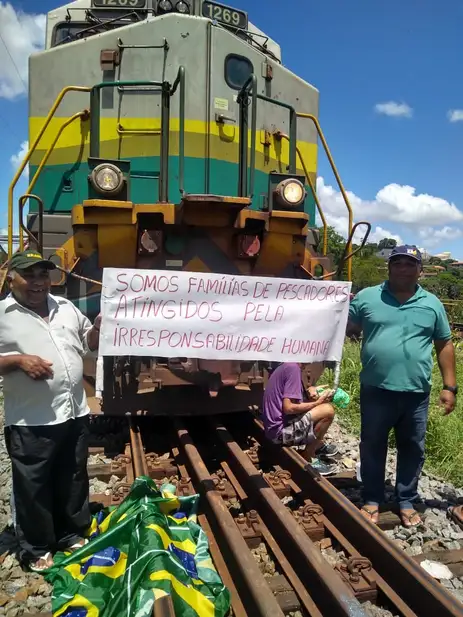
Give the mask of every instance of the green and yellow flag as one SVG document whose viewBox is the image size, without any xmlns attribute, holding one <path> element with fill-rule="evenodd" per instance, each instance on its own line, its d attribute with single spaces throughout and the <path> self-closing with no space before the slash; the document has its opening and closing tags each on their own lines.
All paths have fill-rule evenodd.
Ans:
<svg viewBox="0 0 463 617">
<path fill-rule="evenodd" d="M 54 617 L 148 617 L 152 615 L 154 601 L 166 594 L 171 594 L 176 617 L 226 617 L 230 607 L 230 593 L 221 580 L 211 560 L 207 538 L 197 521 L 198 496 L 176 497 L 169 489 L 160 491 L 149 477 L 141 477 L 135 481 L 129 494 L 120 506 L 105 509 L 95 516 L 89 534 L 91 541 L 85 546 L 72 554 L 60 553 L 56 555 L 53 567 L 46 572 L 46 580 L 53 585 L 52 611 Z"/>
</svg>

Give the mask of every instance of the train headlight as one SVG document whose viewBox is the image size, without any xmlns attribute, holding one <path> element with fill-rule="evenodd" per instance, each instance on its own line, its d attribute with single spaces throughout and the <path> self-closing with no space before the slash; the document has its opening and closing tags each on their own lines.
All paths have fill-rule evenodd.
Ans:
<svg viewBox="0 0 463 617">
<path fill-rule="evenodd" d="M 183 14 L 189 14 L 190 10 L 190 9 L 187 3 L 182 0 L 176 4 L 176 11 Z"/>
<path fill-rule="evenodd" d="M 169 0 L 160 0 L 159 4 L 158 5 L 158 9 L 163 13 L 168 13 L 172 11 L 173 11 L 173 6 L 171 1 Z"/>
<path fill-rule="evenodd" d="M 302 204 L 306 196 L 306 192 L 302 183 L 296 179 L 286 179 L 279 183 L 275 191 L 275 194 L 279 201 L 287 207 L 296 207 Z"/>
<path fill-rule="evenodd" d="M 91 173 L 90 180 L 95 190 L 106 195 L 114 195 L 121 191 L 124 181 L 124 177 L 120 169 L 115 165 L 108 163 L 104 163 L 95 167 Z"/>
</svg>

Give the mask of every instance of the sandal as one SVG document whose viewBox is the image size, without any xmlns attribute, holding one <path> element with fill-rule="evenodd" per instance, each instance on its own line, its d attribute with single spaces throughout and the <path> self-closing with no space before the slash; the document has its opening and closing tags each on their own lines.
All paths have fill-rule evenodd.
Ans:
<svg viewBox="0 0 463 617">
<path fill-rule="evenodd" d="M 379 508 L 378 506 L 370 505 L 365 505 L 361 508 L 360 512 L 374 524 L 378 524 L 379 520 Z"/>
<path fill-rule="evenodd" d="M 455 505 L 457 506 L 452 506 L 448 507 L 447 512 L 447 517 L 455 523 L 461 527 L 462 527 L 463 523 L 463 505 Z"/>
<path fill-rule="evenodd" d="M 65 549 L 65 552 L 71 552 L 71 553 L 75 552 L 79 550 L 88 544 L 89 540 L 87 539 L 82 539 L 69 547 Z"/>
<path fill-rule="evenodd" d="M 47 570 L 53 566 L 53 559 L 51 553 L 47 552 L 45 555 L 39 558 L 35 561 L 31 561 L 29 564 L 29 569 L 34 572 L 42 572 Z"/>
<path fill-rule="evenodd" d="M 405 528 L 417 527 L 423 523 L 423 522 L 418 512 L 414 510 L 400 510 L 400 516 L 402 524 Z M 412 523 L 412 520 L 418 518 L 418 522 Z"/>
</svg>

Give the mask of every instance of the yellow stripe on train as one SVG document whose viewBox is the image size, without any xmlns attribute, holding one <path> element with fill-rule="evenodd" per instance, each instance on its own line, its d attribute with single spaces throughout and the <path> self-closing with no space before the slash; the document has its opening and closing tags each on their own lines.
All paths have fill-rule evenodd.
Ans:
<svg viewBox="0 0 463 617">
<path fill-rule="evenodd" d="M 161 135 L 125 135 L 118 133 L 118 120 L 114 118 L 102 118 L 100 125 L 100 153 L 102 157 L 114 158 L 115 154 L 122 158 L 146 156 L 160 156 Z M 76 121 L 64 130 L 49 160 L 49 165 L 74 163 L 78 156 L 88 156 L 89 140 L 89 123 Z M 239 159 L 239 131 L 237 126 L 222 126 L 214 122 L 209 124 L 211 139 L 210 158 L 237 164 Z M 289 145 L 287 140 L 279 141 L 272 138 L 270 146 L 264 146 L 264 132 L 259 130 L 256 142 L 257 168 L 263 171 L 273 169 L 276 162 L 287 165 L 289 161 Z M 192 158 L 206 158 L 206 139 L 208 123 L 198 120 L 185 120 L 185 156 Z M 44 153 L 48 149 L 60 128 L 67 118 L 53 118 L 38 145 L 37 149 L 31 159 L 32 164 L 38 165 Z M 123 118 L 123 130 L 160 131 L 160 119 Z M 299 141 L 298 145 L 309 172 L 315 173 L 317 168 L 317 144 Z M 172 117 L 170 127 L 170 155 L 179 156 L 179 120 Z M 45 118 L 34 117 L 29 119 L 29 143 L 33 142 L 45 122 Z M 84 153 L 79 151 L 84 145 Z"/>
</svg>

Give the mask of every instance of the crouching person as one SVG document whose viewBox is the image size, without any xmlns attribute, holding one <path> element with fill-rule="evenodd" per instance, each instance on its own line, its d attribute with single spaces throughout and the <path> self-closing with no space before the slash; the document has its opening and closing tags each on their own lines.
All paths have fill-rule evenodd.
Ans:
<svg viewBox="0 0 463 617">
<path fill-rule="evenodd" d="M 11 462 L 13 502 L 15 513 L 15 529 L 19 545 L 19 556 L 22 563 L 37 572 L 52 566 L 52 552 L 59 550 L 76 550 L 85 543 L 83 536 L 91 522 L 87 468 L 88 442 L 88 409 L 83 382 L 83 356 L 98 347 L 100 317 L 93 325 L 70 301 L 50 294 L 50 271 L 56 266 L 34 251 L 29 250 L 14 255 L 10 262 L 8 277 L 10 295 L 0 302 L 0 373 L 3 377 L 5 418 L 5 441 Z"/>
<path fill-rule="evenodd" d="M 276 445 L 289 446 L 295 446 L 302 448 L 301 453 L 314 469 L 324 476 L 336 473 L 337 469 L 336 465 L 323 462 L 320 458 L 334 456 L 338 451 L 336 447 L 323 443 L 323 439 L 334 418 L 335 412 L 329 401 L 334 393 L 328 390 L 318 396 L 315 388 L 309 388 L 309 394 L 305 396 L 305 390 L 302 380 L 302 372 L 303 364 L 291 363 L 283 363 L 271 374 L 265 390 L 263 402 L 263 417 L 266 437 Z"/>
</svg>

